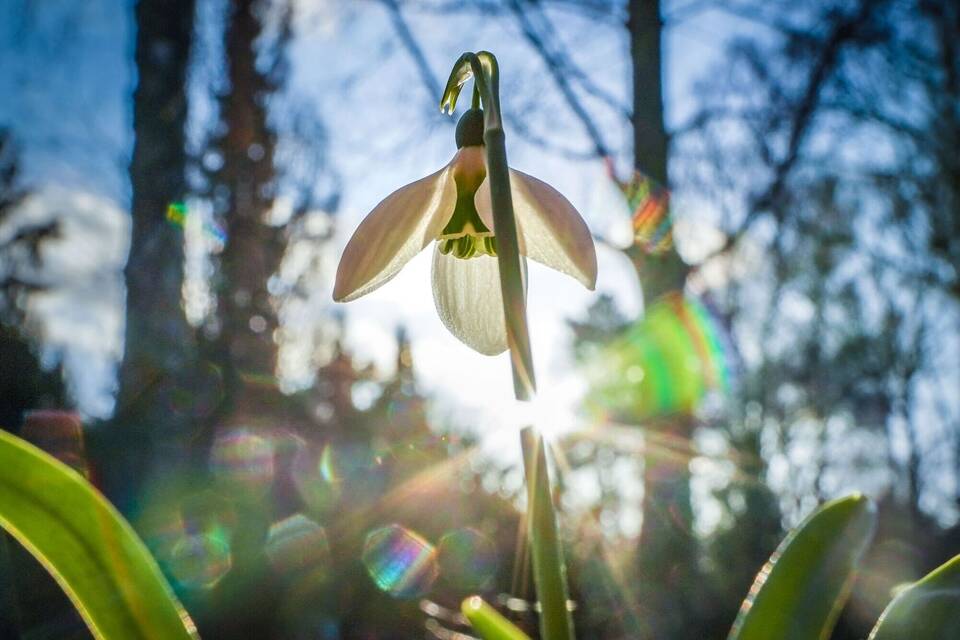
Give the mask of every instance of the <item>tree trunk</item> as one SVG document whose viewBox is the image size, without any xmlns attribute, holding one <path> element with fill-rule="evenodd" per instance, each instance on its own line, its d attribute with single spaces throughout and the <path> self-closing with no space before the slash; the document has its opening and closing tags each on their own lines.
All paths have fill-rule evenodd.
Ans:
<svg viewBox="0 0 960 640">
<path fill-rule="evenodd" d="M 223 372 L 225 399 L 220 411 L 193 444 L 197 462 L 203 464 L 218 436 L 236 427 L 270 433 L 271 429 L 298 424 L 288 416 L 289 403 L 276 386 L 277 345 L 274 338 L 280 322 L 268 284 L 279 268 L 285 246 L 283 228 L 269 223 L 275 188 L 274 150 L 276 138 L 267 121 L 267 104 L 277 82 L 276 74 L 258 64 L 258 40 L 263 30 L 260 13 L 266 3 L 255 0 L 234 0 L 228 4 L 224 45 L 230 91 L 219 100 L 224 133 L 215 143 L 224 160 L 220 169 L 210 178 L 215 209 L 224 219 L 227 241 L 220 261 L 216 289 L 220 334 L 207 346 L 214 352 L 209 354 Z M 280 587 L 274 581 L 262 552 L 263 538 L 281 505 L 269 504 L 265 510 L 238 506 L 238 534 L 232 542 L 233 568 L 211 593 L 212 609 L 196 618 L 202 637 L 227 639 L 277 636 L 280 621 Z"/>
<path fill-rule="evenodd" d="M 276 405 L 277 389 L 275 382 L 277 355 L 275 333 L 279 325 L 277 312 L 267 284 L 279 268 L 285 246 L 283 228 L 269 223 L 268 217 L 273 204 L 275 184 L 274 156 L 275 136 L 267 122 L 266 103 L 277 79 L 258 69 L 255 43 L 262 30 L 256 0 L 235 0 L 232 9 L 225 44 L 231 91 L 221 102 L 222 116 L 227 128 L 221 147 L 224 163 L 215 181 L 228 193 L 226 220 L 228 242 L 221 261 L 221 284 L 218 294 L 218 307 L 222 324 L 220 347 L 234 416 L 247 418 Z"/>
<path fill-rule="evenodd" d="M 183 416 L 170 411 L 167 398 L 194 356 L 192 332 L 180 305 L 183 274 L 183 231 L 167 221 L 167 207 L 185 195 L 185 127 L 187 112 L 185 85 L 193 26 L 194 0 L 140 0 L 135 11 L 137 30 L 135 57 L 138 78 L 134 96 L 134 148 L 130 166 L 132 231 L 129 257 L 125 270 L 127 293 L 125 352 L 119 375 L 119 391 L 114 420 L 104 427 L 103 445 L 107 447 L 99 473 L 110 498 L 123 509 L 130 505 L 150 463 L 153 439 L 159 430 L 169 435 L 181 431 L 186 425 L 176 424 Z"/>
<path fill-rule="evenodd" d="M 686 610 L 693 599 L 695 556 L 690 493 L 690 475 L 687 460 L 650 443 L 644 458 L 644 475 L 643 522 L 639 546 L 639 578 L 641 585 L 641 606 L 649 623 L 644 635 L 649 638 L 681 638 L 691 632 L 691 611 Z M 636 169 L 665 186 L 669 186 L 668 159 L 668 139 L 664 119 L 662 69 L 662 22 L 659 0 L 630 0 L 628 21 L 633 81 L 634 164 Z M 667 293 L 683 289 L 688 268 L 673 248 L 661 255 L 648 255 L 637 245 L 626 251 L 637 269 L 646 305 Z M 667 437 L 664 441 L 687 440 L 692 436 L 693 420 L 687 417 L 673 417 L 651 426 Z"/>
<path fill-rule="evenodd" d="M 634 136 L 634 165 L 636 169 L 664 186 L 669 187 L 668 156 L 669 137 L 666 131 L 663 106 L 662 57 L 662 24 L 659 0 L 630 0 L 627 26 L 629 31 L 633 84 L 633 102 L 632 125 Z M 641 247 L 634 246 L 626 251 L 637 269 L 645 300 L 648 304 L 668 292 L 683 289 L 688 269 L 676 251 L 672 249 L 659 255 L 646 255 Z"/>
</svg>

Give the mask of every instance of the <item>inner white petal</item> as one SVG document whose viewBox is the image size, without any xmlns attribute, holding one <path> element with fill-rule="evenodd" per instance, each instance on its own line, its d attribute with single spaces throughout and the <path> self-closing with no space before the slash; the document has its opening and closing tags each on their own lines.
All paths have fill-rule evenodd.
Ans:
<svg viewBox="0 0 960 640">
<path fill-rule="evenodd" d="M 507 339 L 497 259 L 486 254 L 467 259 L 442 254 L 435 245 L 433 258 L 432 277 L 435 304 L 441 320 L 451 333 L 474 350 L 486 355 L 495 355 L 507 350 Z"/>
</svg>

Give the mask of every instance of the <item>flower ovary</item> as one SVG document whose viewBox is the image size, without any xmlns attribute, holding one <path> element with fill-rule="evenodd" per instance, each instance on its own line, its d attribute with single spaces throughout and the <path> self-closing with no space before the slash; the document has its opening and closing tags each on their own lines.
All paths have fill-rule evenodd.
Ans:
<svg viewBox="0 0 960 640">
<path fill-rule="evenodd" d="M 442 238 L 439 242 L 439 249 L 442 254 L 447 255 L 452 255 L 457 258 L 466 259 L 485 254 L 496 258 L 496 241 L 495 237 L 491 236 L 480 237 L 472 235 L 464 235 L 454 238 Z"/>
</svg>

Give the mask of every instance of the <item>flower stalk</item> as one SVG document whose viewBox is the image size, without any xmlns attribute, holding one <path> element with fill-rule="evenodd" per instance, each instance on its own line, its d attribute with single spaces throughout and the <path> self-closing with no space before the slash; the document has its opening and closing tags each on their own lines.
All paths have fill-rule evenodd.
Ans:
<svg viewBox="0 0 960 640">
<path fill-rule="evenodd" d="M 534 578 L 541 609 L 541 637 L 545 640 L 574 640 L 573 626 L 567 605 L 569 597 L 566 576 L 566 567 L 559 537 L 552 490 L 548 473 L 545 443 L 542 436 L 532 426 L 521 429 L 521 441 L 528 498 L 527 517 Z"/>
<path fill-rule="evenodd" d="M 515 393 L 518 400 L 531 400 L 535 394 L 536 387 L 525 305 L 524 277 L 521 264 L 517 229 L 513 206 L 502 119 L 500 114 L 498 65 L 495 57 L 490 52 L 468 53 L 462 55 L 453 68 L 441 102 L 441 109 L 452 113 L 463 84 L 472 77 L 474 81 L 474 105 L 478 94 L 483 107 L 484 117 L 484 131 L 483 135 L 491 197 L 492 210 L 497 239 L 497 255 L 506 324 L 507 338 L 511 359 Z"/>
<path fill-rule="evenodd" d="M 484 111 L 484 142 L 494 224 L 497 240 L 497 255 L 507 336 L 516 398 L 522 401 L 532 401 L 536 388 L 525 302 L 525 277 L 521 259 L 499 99 L 499 73 L 496 58 L 490 52 L 464 53 L 454 66 L 441 101 L 441 110 L 452 114 L 463 85 L 472 77 L 474 81 L 473 105 L 476 109 L 478 95 Z M 540 624 L 543 640 L 574 640 L 574 629 L 567 605 L 568 595 L 565 564 L 560 543 L 543 438 L 533 427 L 527 426 L 520 433 L 528 495 L 528 537 L 532 552 L 534 580 L 541 609 Z"/>
</svg>

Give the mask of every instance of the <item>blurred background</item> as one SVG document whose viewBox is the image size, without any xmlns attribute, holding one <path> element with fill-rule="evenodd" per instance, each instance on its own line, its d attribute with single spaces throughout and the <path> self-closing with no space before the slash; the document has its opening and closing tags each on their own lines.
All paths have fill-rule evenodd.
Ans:
<svg viewBox="0 0 960 640">
<path fill-rule="evenodd" d="M 428 257 L 421 254 L 389 285 L 346 307 L 330 301 L 338 254 L 361 218 L 388 193 L 439 168 L 454 155 L 454 118 L 439 114 L 438 103 L 450 66 L 463 51 L 491 50 L 499 57 L 510 164 L 553 184 L 579 208 L 597 238 L 600 275 L 596 292 L 531 263 L 528 302 L 540 388 L 539 425 L 551 442 L 579 638 L 724 638 L 754 577 L 786 530 L 826 499 L 858 490 L 876 498 L 881 524 L 834 638 L 864 638 L 897 585 L 917 578 L 960 550 L 960 6 L 949 0 L 145 0 L 2 0 L 0 9 L 0 426 L 36 443 L 87 475 L 135 525 L 206 638 L 468 638 L 457 603 L 478 592 L 533 634 L 537 615 L 521 524 L 525 500 L 508 358 L 476 355 L 442 328 L 431 300 Z M 6 537 L 0 545 L 0 638 L 89 638 L 64 596 L 27 553 Z"/>
</svg>

